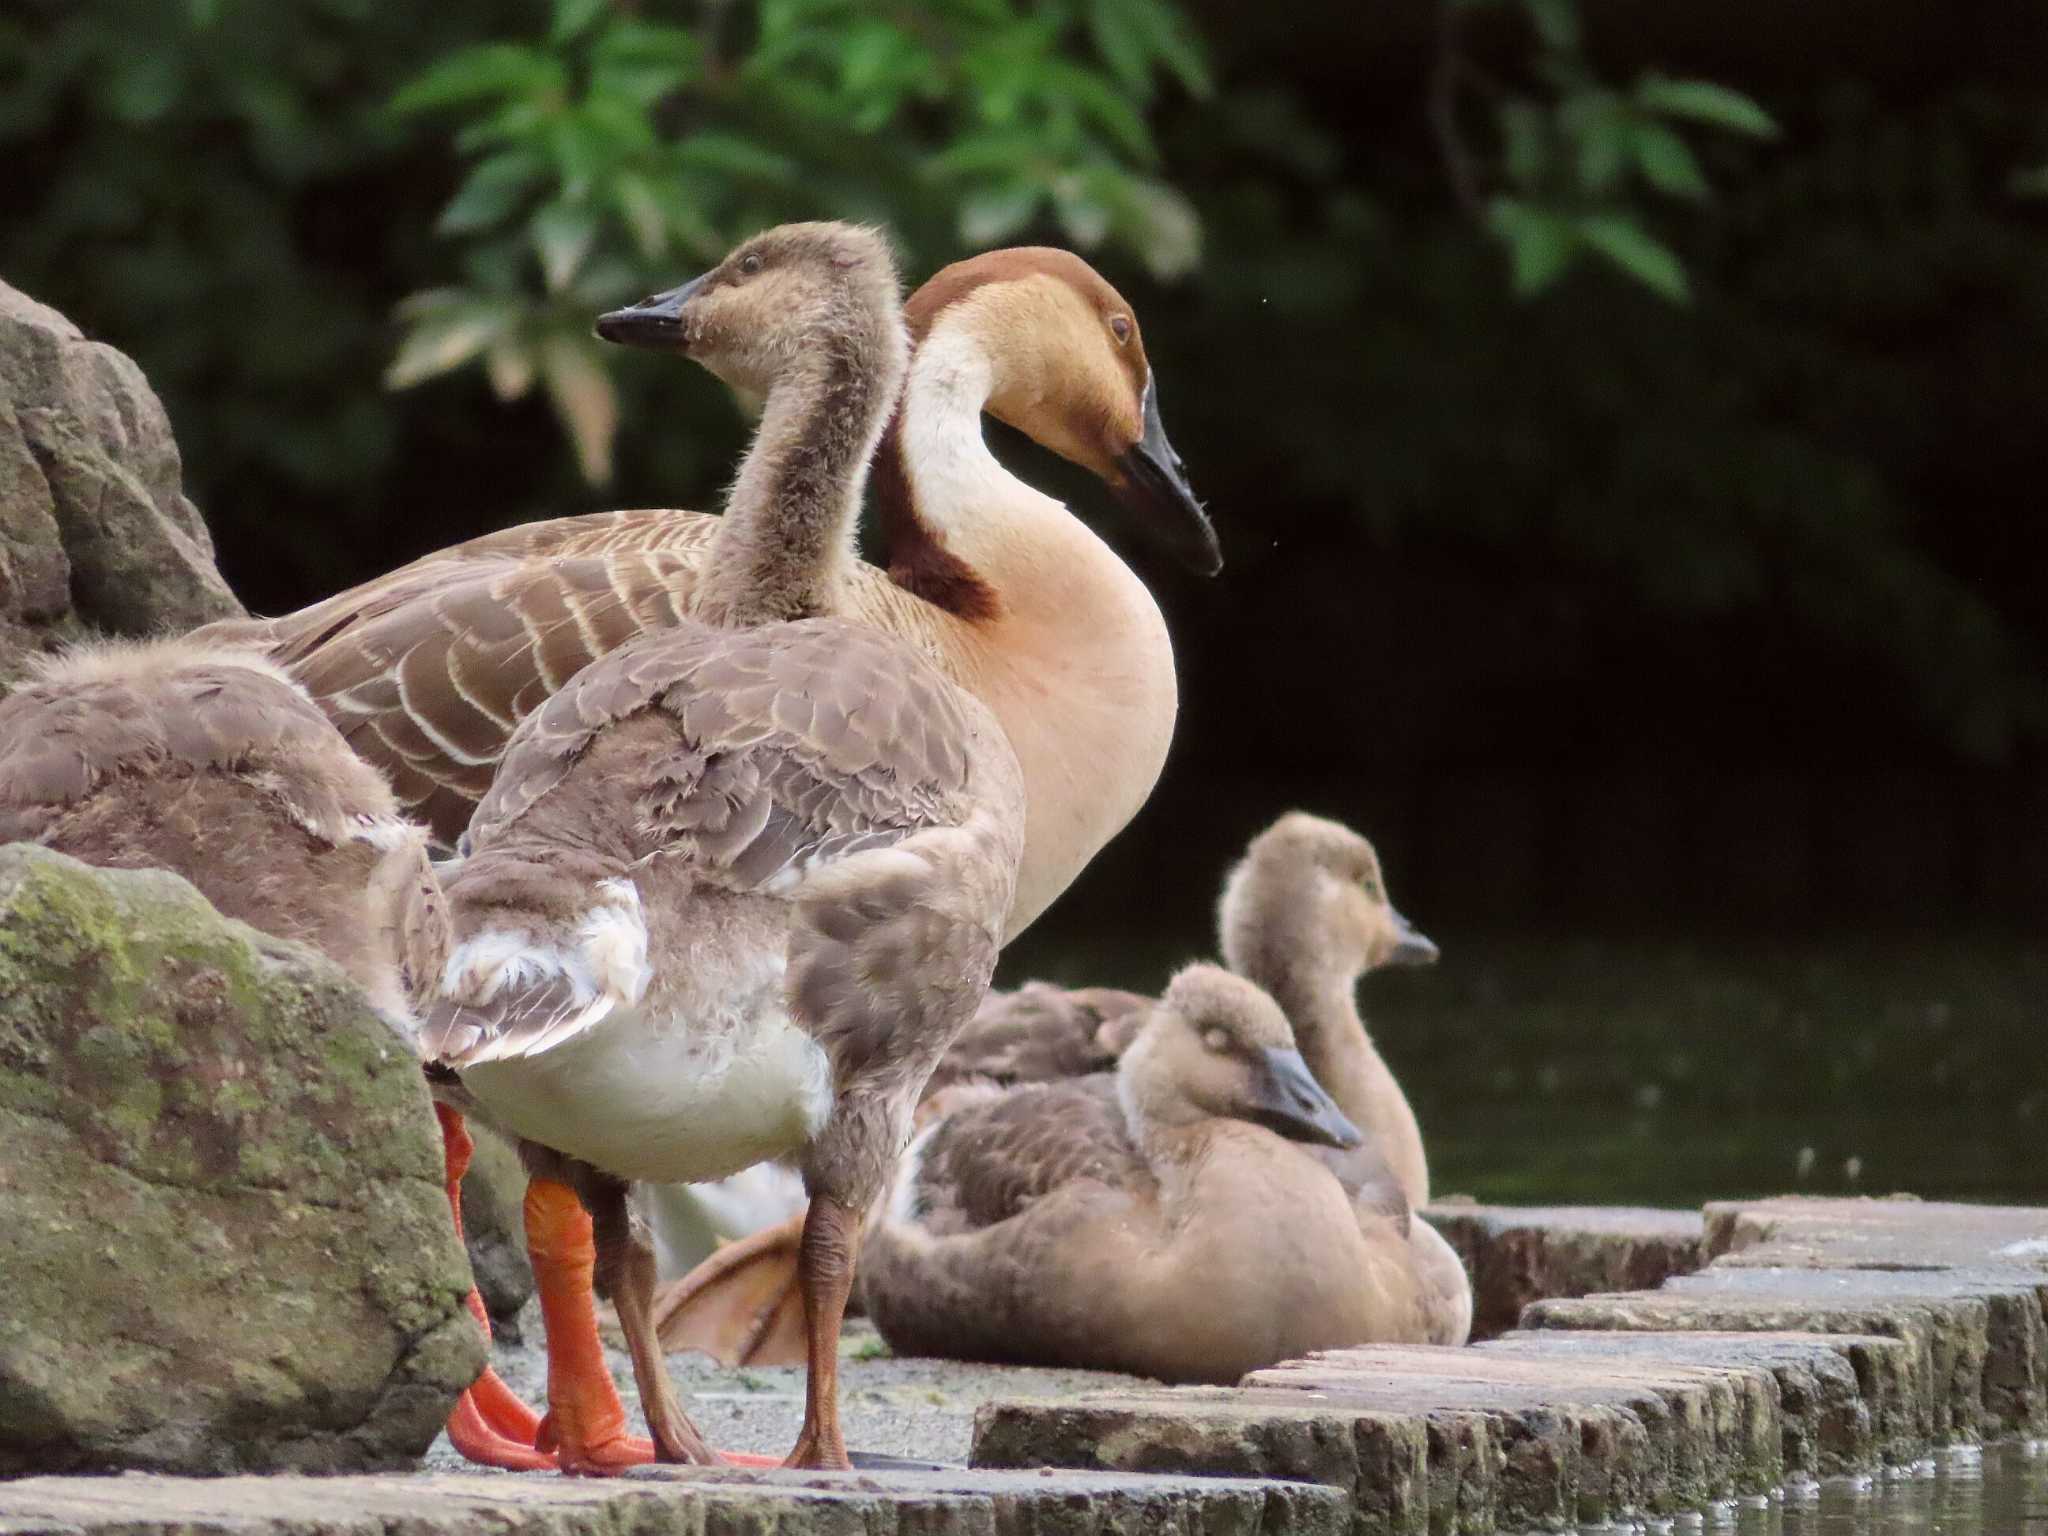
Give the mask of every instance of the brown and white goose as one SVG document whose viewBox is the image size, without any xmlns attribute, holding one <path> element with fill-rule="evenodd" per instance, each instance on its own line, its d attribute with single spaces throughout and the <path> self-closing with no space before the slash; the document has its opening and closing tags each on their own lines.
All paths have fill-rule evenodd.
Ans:
<svg viewBox="0 0 2048 1536">
<path fill-rule="evenodd" d="M 1111 1074 L 1005 1089 L 962 1087 L 947 1091 L 948 1108 L 916 1138 L 861 1254 L 860 1292 L 883 1337 L 899 1352 L 1123 1370 L 1176 1382 L 1234 1382 L 1250 1370 L 1321 1347 L 1417 1335 L 1420 1302 L 1399 1233 L 1356 1219 L 1347 1193 L 1310 1148 L 1356 1148 L 1362 1136 L 1309 1072 L 1279 1008 L 1255 986 L 1214 966 L 1196 965 L 1177 975 Z"/>
<path fill-rule="evenodd" d="M 825 610 L 906 640 L 995 712 L 1023 765 L 1030 811 L 1012 935 L 1030 923 L 1144 803 L 1163 765 L 1178 707 L 1174 663 L 1164 620 L 1143 582 L 1072 512 L 1008 472 L 985 445 L 980 416 L 988 413 L 1103 477 L 1178 553 L 1204 572 L 1221 565 L 1214 534 L 1166 437 L 1142 337 L 1129 304 L 1086 263 L 1064 250 L 1029 248 L 992 252 L 943 269 L 904 308 L 916 352 L 876 462 L 876 502 L 888 544 L 886 570 L 848 558 L 793 579 L 770 606 L 778 617 Z M 488 788 L 512 727 L 579 669 L 636 634 L 719 608 L 699 609 L 705 572 L 720 562 L 745 567 L 743 542 L 715 516 L 652 509 L 563 519 L 504 530 L 443 551 L 282 619 L 223 622 L 201 633 L 262 646 L 306 684 L 357 751 L 389 774 L 401 798 L 452 845 Z M 615 337 L 662 350 L 674 337 L 652 325 Z"/>
<path fill-rule="evenodd" d="M 412 985 L 439 972 L 446 954 L 446 920 L 423 829 L 403 818 L 384 779 L 354 754 L 298 683 L 264 657 L 185 640 L 92 643 L 46 661 L 0 705 L 0 842 L 31 841 L 105 868 L 163 868 L 184 876 L 222 913 L 275 936 L 310 944 L 345 970 L 412 1048 Z M 448 1430 L 464 1453 L 482 1457 L 498 1442 L 493 1420 L 524 1434 L 525 1450 L 502 1446 L 498 1458 L 516 1466 L 548 1463 L 530 1450 L 537 1422 L 488 1369 L 457 1406 Z M 460 1234 L 459 1185 L 471 1148 L 459 1118 L 440 1105 L 451 1209 Z M 488 1317 L 474 1288 L 467 1302 L 488 1338 Z"/>
<path fill-rule="evenodd" d="M 617 1180 L 712 1180 L 773 1156 L 798 1160 L 810 1197 L 800 1263 L 811 1365 L 805 1422 L 791 1465 L 846 1466 L 837 1413 L 836 1349 L 860 1218 L 886 1184 L 930 1068 L 979 1001 L 1014 908 L 1025 796 L 1015 754 L 991 711 L 898 637 L 829 616 L 725 628 L 682 617 L 586 666 L 518 727 L 447 885 L 454 946 L 422 1040 L 493 1121 L 529 1143 L 528 1235 L 548 1327 L 550 1436 L 565 1471 L 612 1471 L 647 1457 L 627 1436 L 588 1306 L 596 1248 L 574 1160 Z M 865 470 L 900 376 L 905 351 L 891 263 L 878 237 L 843 226 L 794 226 L 756 237 L 703 279 L 602 322 L 606 332 L 686 351 L 769 403 L 727 516 L 755 553 L 720 575 L 715 611 L 746 620 L 811 565 L 788 566 L 766 534 L 783 528 L 817 560 L 850 543 Z M 668 1454 L 711 1458 L 661 1379 L 643 1405 Z"/>
</svg>

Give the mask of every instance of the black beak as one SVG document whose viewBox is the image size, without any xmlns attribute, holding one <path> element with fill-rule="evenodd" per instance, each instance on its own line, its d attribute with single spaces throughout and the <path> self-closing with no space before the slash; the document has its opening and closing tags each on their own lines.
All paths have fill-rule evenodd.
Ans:
<svg viewBox="0 0 2048 1536">
<path fill-rule="evenodd" d="M 1358 1147 L 1364 1137 L 1317 1081 L 1298 1050 L 1268 1050 L 1262 1052 L 1254 1067 L 1255 1081 L 1246 1118 L 1289 1139 L 1341 1148 Z"/>
<path fill-rule="evenodd" d="M 1155 380 L 1148 377 L 1143 398 L 1143 435 L 1138 443 L 1115 460 L 1123 478 L 1119 498 L 1139 513 L 1175 556 L 1199 574 L 1213 576 L 1222 568 L 1222 553 L 1214 528 L 1185 478 L 1185 467 L 1168 440 L 1158 409 Z"/>
<path fill-rule="evenodd" d="M 1433 966 L 1440 958 L 1440 951 L 1437 945 L 1414 926 L 1396 910 L 1392 917 L 1397 942 L 1384 963 L 1393 966 Z"/>
<path fill-rule="evenodd" d="M 624 308 L 603 314 L 595 321 L 595 332 L 599 338 L 618 344 L 668 350 L 682 348 L 687 344 L 681 321 L 683 308 L 704 281 L 701 275 L 675 288 Z"/>
</svg>

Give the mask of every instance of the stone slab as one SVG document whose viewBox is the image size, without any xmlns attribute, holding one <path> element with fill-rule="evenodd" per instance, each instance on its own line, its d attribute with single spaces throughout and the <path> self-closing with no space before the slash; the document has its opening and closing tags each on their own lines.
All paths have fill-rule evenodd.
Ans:
<svg viewBox="0 0 2048 1536">
<path fill-rule="evenodd" d="M 1335 1536 L 1351 1528 L 1346 1500 L 1334 1490 L 1290 1483 L 1035 1472 L 747 1473 L 725 1470 L 646 1469 L 629 1477 L 600 1481 L 533 1475 L 455 1474 L 189 1479 L 140 1474 L 103 1478 L 34 1478 L 0 1485 L 0 1536 L 430 1536 L 487 1531 L 499 1536 L 750 1536 L 770 1532 L 823 1536 L 994 1536 L 1002 1532 L 1065 1533 L 1184 1532 L 1192 1536 Z"/>
<path fill-rule="evenodd" d="M 1454 1349 L 1391 1345 L 1327 1352 L 1251 1375 L 1239 1386 L 1093 1394 L 1071 1401 L 992 1404 L 977 1419 L 976 1465 L 1058 1465 L 1309 1479 L 1350 1492 L 1363 1531 L 1511 1530 L 1611 1520 L 1637 1513 L 1668 1514 L 1776 1486 L 1785 1474 L 1780 1387 L 1767 1363 L 1633 1357 L 1625 1350 L 1591 1350 L 1574 1359 L 1560 1346 Z M 1846 1375 L 1840 1356 L 1822 1351 Z"/>
<path fill-rule="evenodd" d="M 1759 1367 L 1706 1368 L 1686 1363 L 1603 1356 L 1531 1356 L 1511 1350 L 1444 1350 L 1415 1346 L 1376 1346 L 1317 1354 L 1245 1377 L 1245 1389 L 1299 1389 L 1331 1403 L 1430 1413 L 1485 1413 L 1507 1446 L 1533 1440 L 1554 1423 L 1565 1435 L 1533 1464 L 1541 1476 L 1530 1486 L 1511 1454 L 1494 1505 L 1519 1523 L 1555 1519 L 1604 1520 L 1641 1511 L 1664 1514 L 1776 1486 L 1783 1476 L 1774 1379 Z"/>
<path fill-rule="evenodd" d="M 1353 1536 L 1420 1536 L 1424 1532 L 1496 1530 L 1485 1478 L 1463 1476 L 1464 1464 L 1484 1469 L 1498 1464 L 1500 1454 L 1477 1417 L 1432 1426 L 1422 1415 L 1334 1408 L 1293 1392 L 1262 1402 L 1231 1389 L 1191 1389 L 1089 1394 L 1074 1399 L 997 1401 L 983 1405 L 976 1417 L 973 1461 L 979 1467 L 1058 1467 L 1218 1477 L 1272 1478 L 1321 1485 L 1349 1495 Z"/>
<path fill-rule="evenodd" d="M 1544 1361 L 1631 1360 L 1706 1369 L 1767 1372 L 1775 1387 L 1783 1470 L 1787 1476 L 1825 1477 L 1863 1472 L 1886 1460 L 1905 1461 L 1918 1456 L 1921 1447 L 1909 1438 L 1888 1446 L 1879 1439 L 1879 1425 L 1910 1423 L 1911 1406 L 1906 1396 L 1912 1349 L 1904 1340 L 1867 1335 L 1824 1335 L 1804 1333 L 1640 1333 L 1554 1330 L 1512 1332 L 1476 1348 Z"/>
<path fill-rule="evenodd" d="M 1898 1269 L 2013 1269 L 2048 1276 L 2048 1209 L 1927 1202 L 1911 1199 L 1781 1197 L 1768 1200 L 1712 1203 L 1705 1208 L 1705 1252 L 1724 1266 Z"/>
<path fill-rule="evenodd" d="M 1540 1299 L 1656 1287 L 1669 1277 L 1699 1268 L 1704 1225 L 1698 1212 L 1661 1209 L 1577 1206 L 1527 1207 L 1442 1203 L 1422 1213 L 1460 1255 L 1474 1286 L 1474 1338 L 1488 1338 L 1515 1326 L 1527 1304 Z"/>
<path fill-rule="evenodd" d="M 2048 1336 L 2039 1294 L 2030 1278 L 2009 1273 L 1953 1271 L 1844 1270 L 1718 1267 L 1668 1282 L 1661 1290 L 1539 1302 L 1525 1312 L 1525 1327 L 1654 1331 L 1750 1331 L 1870 1334 L 1907 1340 L 1914 1348 L 1909 1386 L 1910 1423 L 1884 1422 L 1879 1435 L 1886 1443 L 1968 1441 L 1999 1433 L 2036 1434 L 2042 1428 Z"/>
</svg>

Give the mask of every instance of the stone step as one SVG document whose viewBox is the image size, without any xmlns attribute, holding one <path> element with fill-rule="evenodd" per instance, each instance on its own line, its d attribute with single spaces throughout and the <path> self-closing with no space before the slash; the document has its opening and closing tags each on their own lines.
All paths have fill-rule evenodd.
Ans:
<svg viewBox="0 0 2048 1536">
<path fill-rule="evenodd" d="M 1903 1269 L 2014 1269 L 2048 1275 L 2048 1209 L 1926 1202 L 1910 1199 L 1779 1197 L 1766 1200 L 1710 1203 L 1705 1209 L 1705 1254 L 1723 1266 Z"/>
<path fill-rule="evenodd" d="M 1519 1207 L 1443 1202 L 1422 1213 L 1460 1255 L 1473 1284 L 1475 1338 L 1484 1339 L 1514 1328 L 1527 1304 L 1540 1299 L 1657 1287 L 1668 1278 L 1700 1268 L 1705 1227 L 1699 1211 L 1591 1206 Z"/>
<path fill-rule="evenodd" d="M 1825 1477 L 1858 1473 L 1882 1462 L 1910 1462 L 1925 1449 L 1911 1434 L 1913 1407 L 1910 1395 L 1911 1345 L 1897 1338 L 1796 1333 L 1643 1333 L 1553 1330 L 1511 1332 L 1478 1348 L 1537 1360 L 1586 1359 L 1640 1360 L 1662 1366 L 1682 1364 L 1712 1371 L 1761 1369 L 1775 1384 L 1783 1469 L 1786 1476 Z"/>
<path fill-rule="evenodd" d="M 1599 1295 L 1535 1303 L 1524 1313 L 1525 1328 L 1733 1332 L 1754 1331 L 1876 1335 L 1906 1340 L 1911 1346 L 1908 1423 L 1884 1420 L 1881 1439 L 1936 1444 L 2007 1434 L 2038 1435 L 2048 1428 L 2048 1320 L 2044 1320 L 2044 1286 L 2018 1271 L 1769 1268 L 1717 1265 L 1694 1275 L 1676 1278 L 1659 1290 Z"/>
<path fill-rule="evenodd" d="M 1050 1472 L 752 1473 L 661 1468 L 611 1480 L 568 1479 L 553 1475 L 444 1474 L 194 1479 L 135 1473 L 114 1477 L 43 1477 L 0 1483 L 0 1536 L 385 1536 L 396 1530 L 414 1536 L 672 1536 L 754 1536 L 770 1531 L 789 1536 L 981 1536 L 1018 1531 L 1078 1536 L 1137 1531 L 1201 1533 L 1205 1536 L 1338 1536 L 1351 1528 L 1345 1499 L 1337 1491 L 1298 1484 Z"/>
<path fill-rule="evenodd" d="M 1683 1344 L 1663 1360 L 1648 1351 L 1539 1338 L 1458 1350 L 1390 1345 L 1328 1352 L 1249 1376 L 1241 1386 L 1091 1394 L 1071 1401 L 991 1404 L 977 1421 L 977 1465 L 1059 1465 L 1313 1480 L 1351 1493 L 1360 1531 L 1475 1531 L 1608 1521 L 1639 1513 L 1671 1514 L 1731 1496 L 1765 1492 L 1788 1475 L 1785 1444 L 1806 1445 L 1828 1430 L 1844 1461 L 1853 1453 L 1855 1376 L 1842 1355 L 1823 1343 L 1778 1341 L 1711 1363 Z M 1790 1437 L 1779 1373 L 1801 1370 L 1814 1406 L 1798 1401 Z M 1860 1441 L 1865 1457 L 1875 1456 L 1867 1426 Z M 1828 1418 L 1850 1420 L 1846 1433 Z"/>
</svg>

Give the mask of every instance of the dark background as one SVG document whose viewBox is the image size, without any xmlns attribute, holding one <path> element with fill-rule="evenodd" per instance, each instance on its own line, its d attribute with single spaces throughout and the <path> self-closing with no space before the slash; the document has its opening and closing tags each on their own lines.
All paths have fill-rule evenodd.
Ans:
<svg viewBox="0 0 2048 1536">
<path fill-rule="evenodd" d="M 1250 834 L 1292 804 L 1345 818 L 1378 841 L 1399 903 L 1446 946 L 1444 970 L 1378 988 L 1380 1033 L 1438 1138 L 1439 1182 L 1526 1198 L 1584 1193 L 1682 1199 L 1790 1182 L 2010 1196 L 2048 1194 L 2044 916 L 2048 916 L 2048 526 L 2041 514 L 2048 378 L 2048 204 L 2015 195 L 2013 173 L 2048 160 L 2048 9 L 2025 2 L 1931 5 L 1900 0 L 1583 5 L 1589 52 L 1603 71 L 1709 77 L 1753 94 L 1785 130 L 1775 143 L 1701 142 L 1715 200 L 1669 225 L 1696 296 L 1679 307 L 1592 266 L 1527 302 L 1450 192 L 1425 111 L 1437 12 L 1421 4 L 1196 4 L 1220 85 L 1208 102 L 1168 96 L 1154 115 L 1167 169 L 1204 216 L 1202 267 L 1171 286 L 1107 252 L 1098 261 L 1140 314 L 1170 429 L 1219 525 L 1229 563 L 1213 584 L 1183 576 L 1106 523 L 1159 593 L 1177 637 L 1185 706 L 1168 774 L 1147 810 L 1013 953 L 1004 973 L 1157 985 L 1168 965 L 1204 950 L 1219 873 Z M 0 274 L 135 356 L 165 398 L 230 579 L 255 610 L 283 611 L 434 547 L 517 519 L 626 505 L 714 507 L 745 428 L 707 379 L 633 358 L 616 482 L 592 491 L 538 398 L 502 406 L 473 371 L 399 395 L 381 390 L 399 299 L 446 276 L 431 224 L 457 176 L 449 157 L 361 108 L 486 22 L 513 33 L 536 7 L 472 2 L 434 9 L 279 5 L 274 29 L 238 32 L 302 97 L 290 115 L 200 57 L 172 111 L 125 121 L 107 48 L 32 2 L 0 24 L 0 150 L 6 157 Z M 1006 458 L 1094 519 L 1111 517 L 1102 491 L 1025 443 L 1003 438 Z M 115 1 L 133 64 L 174 6 Z"/>
</svg>

